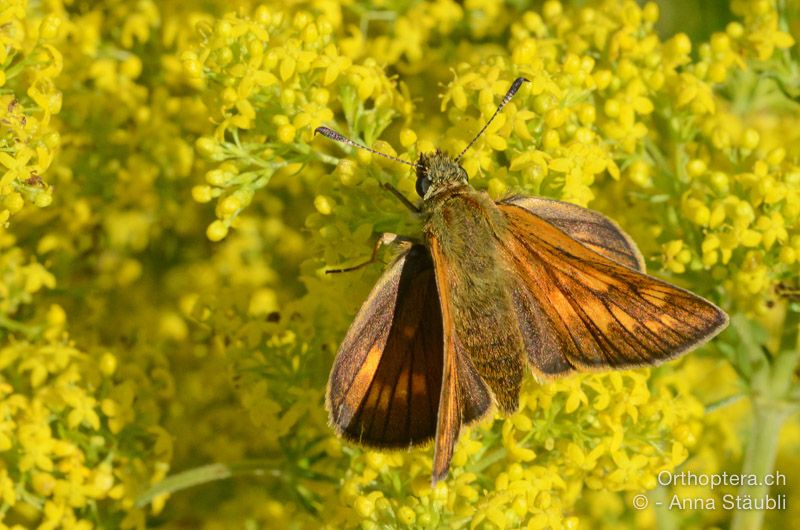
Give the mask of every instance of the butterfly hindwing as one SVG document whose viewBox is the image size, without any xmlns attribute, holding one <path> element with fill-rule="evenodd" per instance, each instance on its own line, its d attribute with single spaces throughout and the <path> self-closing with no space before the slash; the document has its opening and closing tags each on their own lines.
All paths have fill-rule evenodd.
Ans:
<svg viewBox="0 0 800 530">
<path fill-rule="evenodd" d="M 345 438 L 370 447 L 397 448 L 424 443 L 435 436 L 443 367 L 443 339 L 442 322 L 430 253 L 423 245 L 415 245 L 397 259 L 376 284 L 347 333 L 335 360 L 329 381 L 327 404 L 332 424 Z"/>
<path fill-rule="evenodd" d="M 511 203 L 498 205 L 506 217 L 506 233 L 497 240 L 514 279 L 514 299 L 516 315 L 525 340 L 528 359 L 535 371 L 546 376 L 560 375 L 573 369 L 616 368 L 654 364 L 677 356 L 688 349 L 703 343 L 727 325 L 727 315 L 710 302 L 685 290 L 626 266 L 584 244 L 527 208 Z"/>
</svg>

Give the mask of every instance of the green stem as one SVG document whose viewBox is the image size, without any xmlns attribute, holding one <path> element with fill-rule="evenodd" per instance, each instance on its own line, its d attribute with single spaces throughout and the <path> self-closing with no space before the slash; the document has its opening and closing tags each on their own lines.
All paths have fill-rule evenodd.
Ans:
<svg viewBox="0 0 800 530">
<path fill-rule="evenodd" d="M 242 475 L 264 475 L 279 476 L 282 472 L 274 466 L 274 462 L 261 460 L 252 460 L 229 464 L 211 464 L 187 470 L 168 477 L 153 486 L 138 497 L 136 501 L 136 507 L 143 507 L 149 504 L 156 498 L 162 495 L 174 493 L 198 485 Z"/>
<path fill-rule="evenodd" d="M 316 154 L 317 158 L 323 162 L 329 164 L 334 165 L 338 165 L 340 159 L 320 152 Z"/>
<path fill-rule="evenodd" d="M 740 499 L 745 495 L 749 495 L 753 499 L 760 499 L 769 494 L 769 486 L 762 484 L 766 475 L 772 473 L 777 453 L 780 430 L 788 415 L 781 408 L 776 409 L 769 403 L 761 403 L 754 404 L 751 438 L 746 449 L 742 473 L 746 475 L 752 475 L 760 481 L 760 485 L 740 487 L 737 493 Z M 734 515 L 731 530 L 756 530 L 761 529 L 765 513 L 761 510 L 739 510 Z"/>
<path fill-rule="evenodd" d="M 729 405 L 737 402 L 746 397 L 746 394 L 735 394 L 718 400 L 711 403 L 705 405 L 705 413 L 708 414 L 717 410 L 725 407 Z"/>
<path fill-rule="evenodd" d="M 41 327 L 28 325 L 18 322 L 3 315 L 0 315 L 0 329 L 5 329 L 14 332 L 22 333 L 28 338 L 32 338 L 38 335 L 41 331 Z"/>
<path fill-rule="evenodd" d="M 30 56 L 36 51 L 35 47 L 30 53 L 23 58 L 16 64 L 5 69 L 6 81 L 12 79 L 18 75 L 25 68 L 31 64 Z M 9 62 L 6 64 L 10 64 L 10 60 Z"/>
<path fill-rule="evenodd" d="M 752 427 L 744 458 L 742 474 L 755 476 L 760 485 L 742 485 L 737 492 L 740 498 L 747 494 L 754 499 L 759 499 L 769 494 L 769 486 L 764 484 L 766 475 L 773 472 L 778 449 L 780 431 L 785 421 L 798 410 L 797 404 L 790 401 L 790 394 L 794 373 L 800 361 L 800 336 L 798 324 L 800 317 L 796 312 L 788 311 L 783 328 L 793 337 L 791 343 L 783 342 L 781 349 L 772 363 L 762 362 L 756 366 L 751 381 L 753 408 L 753 418 Z M 759 530 L 763 523 L 765 513 L 761 510 L 738 510 L 733 517 L 731 530 Z"/>
</svg>

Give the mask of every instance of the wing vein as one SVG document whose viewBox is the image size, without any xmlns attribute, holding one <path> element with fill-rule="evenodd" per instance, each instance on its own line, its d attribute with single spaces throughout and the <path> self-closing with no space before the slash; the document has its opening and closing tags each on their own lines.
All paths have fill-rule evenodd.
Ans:
<svg viewBox="0 0 800 530">
<path fill-rule="evenodd" d="M 586 312 L 574 297 L 571 291 L 558 279 L 553 271 L 549 270 L 545 267 L 545 269 L 560 289 L 561 292 L 571 305 L 573 310 L 582 322 L 593 339 L 599 350 L 609 363 L 613 363 L 612 359 L 609 355 L 607 349 L 603 347 L 603 343 L 607 344 L 608 346 L 622 357 L 624 357 L 623 353 L 613 342 L 609 341 L 594 321 Z"/>
<path fill-rule="evenodd" d="M 552 312 L 544 311 L 544 313 L 552 322 L 553 318 L 550 313 L 554 313 L 556 317 L 560 320 L 576 351 L 580 352 L 580 346 L 575 336 L 571 333 L 569 323 L 564 318 L 559 311 Z M 543 261 L 536 251 L 527 242 L 520 238 L 516 238 L 519 244 L 526 248 L 529 252 L 539 260 L 542 268 L 549 277 L 550 275 L 552 283 L 558 283 L 552 276 L 550 269 Z M 513 257 L 518 264 L 524 267 L 526 266 L 517 258 Z M 566 296 L 562 289 L 558 289 L 562 294 Z"/>
</svg>

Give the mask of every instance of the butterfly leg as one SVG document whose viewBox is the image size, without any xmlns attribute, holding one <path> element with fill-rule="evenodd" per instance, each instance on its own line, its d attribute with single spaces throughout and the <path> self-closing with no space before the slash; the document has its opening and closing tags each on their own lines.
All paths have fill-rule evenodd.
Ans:
<svg viewBox="0 0 800 530">
<path fill-rule="evenodd" d="M 420 208 L 414 204 L 398 190 L 390 184 L 386 183 L 382 183 L 381 187 L 391 193 L 399 200 L 410 210 L 415 213 L 420 213 Z"/>
<path fill-rule="evenodd" d="M 397 235 L 396 233 L 382 233 L 376 242 L 372 250 L 370 258 L 366 261 L 357 265 L 341 268 L 326 270 L 326 274 L 350 272 L 364 267 L 376 262 L 378 252 L 381 246 L 395 243 L 410 244 L 414 242 L 413 239 Z"/>
</svg>

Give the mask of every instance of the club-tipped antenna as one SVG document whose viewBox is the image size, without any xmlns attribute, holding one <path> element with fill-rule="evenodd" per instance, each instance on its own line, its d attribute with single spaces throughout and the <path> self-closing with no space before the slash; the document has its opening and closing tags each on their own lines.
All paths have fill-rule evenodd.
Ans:
<svg viewBox="0 0 800 530">
<path fill-rule="evenodd" d="M 517 92 L 523 83 L 530 81 L 523 77 L 519 77 L 514 81 L 496 110 L 494 113 L 473 139 L 462 151 L 455 159 L 455 162 L 458 162 L 466 152 L 485 131 L 498 114 Z"/>
<path fill-rule="evenodd" d="M 363 149 L 371 153 L 376 154 L 385 158 L 417 168 L 422 167 L 418 164 L 407 161 L 391 155 L 386 154 L 355 142 L 331 129 L 326 127 L 319 127 L 314 130 L 315 134 L 319 133 L 328 138 L 357 148 Z"/>
</svg>

